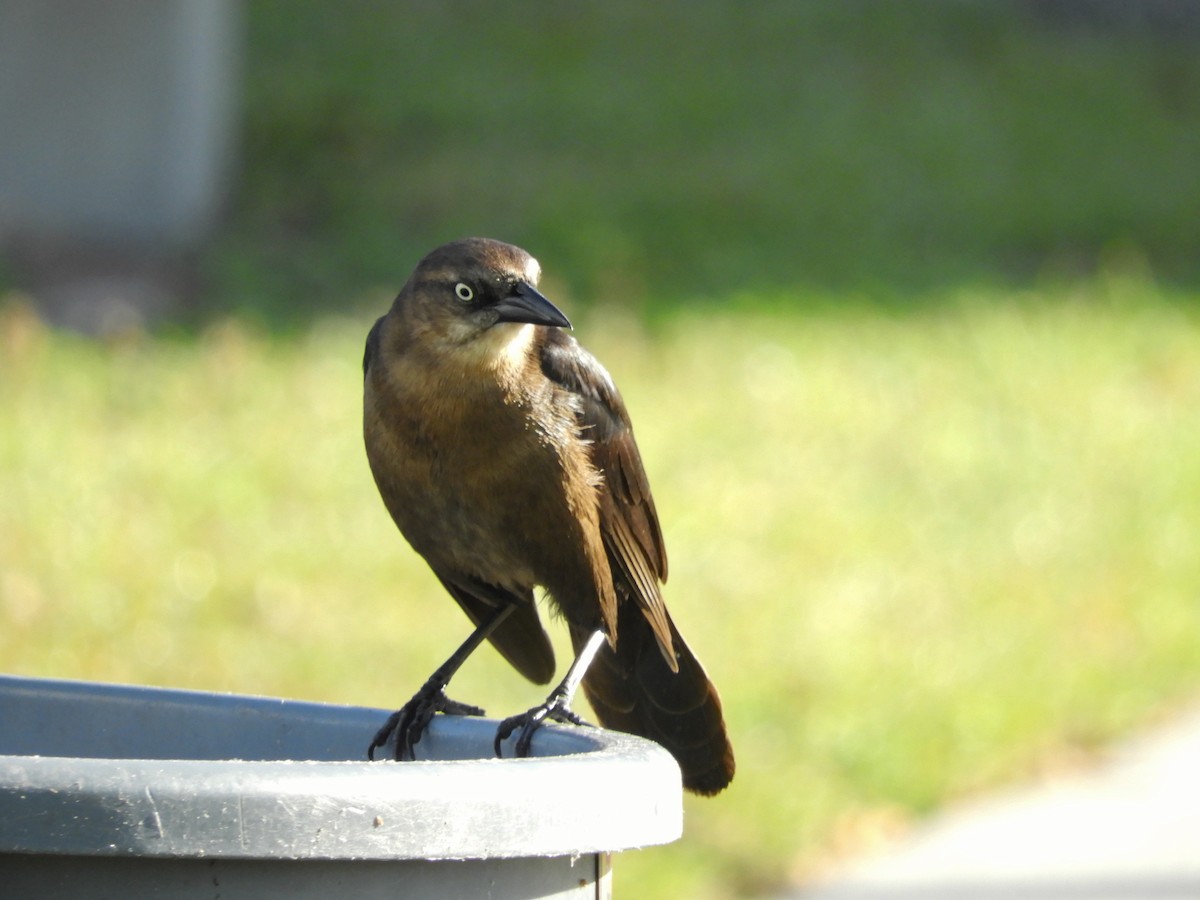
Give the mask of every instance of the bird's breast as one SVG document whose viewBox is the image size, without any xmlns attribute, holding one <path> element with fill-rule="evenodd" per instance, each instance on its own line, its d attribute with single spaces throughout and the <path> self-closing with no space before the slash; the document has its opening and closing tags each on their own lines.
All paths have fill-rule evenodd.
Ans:
<svg viewBox="0 0 1200 900">
<path fill-rule="evenodd" d="M 492 583 L 524 588 L 543 582 L 544 547 L 561 547 L 580 527 L 576 508 L 595 492 L 587 487 L 589 464 L 578 436 L 572 408 L 545 388 L 541 392 L 511 389 L 498 381 L 422 380 L 411 378 L 398 384 L 368 386 L 364 423 L 368 458 L 384 501 L 404 536 L 435 568 L 467 570 Z"/>
</svg>

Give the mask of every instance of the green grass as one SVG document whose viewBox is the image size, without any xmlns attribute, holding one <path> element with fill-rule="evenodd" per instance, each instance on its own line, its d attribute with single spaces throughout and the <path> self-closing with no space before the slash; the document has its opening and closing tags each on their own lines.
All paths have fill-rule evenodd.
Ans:
<svg viewBox="0 0 1200 900">
<path fill-rule="evenodd" d="M 967 283 L 1025 283 L 1044 269 L 1089 274 L 1107 255 L 1134 248 L 1162 278 L 1196 281 L 1200 225 L 1200 58 L 1191 40 L 1134 28 L 1069 27 L 1027 4 L 928 2 L 674 2 L 545 3 L 347 4 L 257 0 L 247 5 L 246 107 L 241 178 L 229 222 L 206 261 L 212 302 L 279 322 L 339 308 L 368 290 L 393 291 L 418 257 L 446 239 L 481 233 L 526 245 L 575 296 L 656 311 L 703 297 L 813 287 L 851 289 L 910 303 L 913 289 Z"/>
<path fill-rule="evenodd" d="M 763 889 L 954 799 L 1077 757 L 1193 696 L 1200 676 L 1200 565 L 1192 538 L 1200 529 L 1200 322 L 1192 297 L 1174 295 L 1131 273 L 1016 293 L 959 291 L 891 314 L 826 297 L 762 297 L 700 307 L 646 330 L 627 315 L 582 315 L 576 332 L 609 366 L 626 394 L 660 508 L 673 566 L 666 599 L 723 692 L 740 766 L 734 786 L 717 800 L 688 801 L 685 839 L 617 860 L 617 890 L 642 897 L 727 897 Z M 404 699 L 463 636 L 467 623 L 390 524 L 369 478 L 359 436 L 360 349 L 368 318 L 322 318 L 292 338 L 272 337 L 234 319 L 208 327 L 193 340 L 137 337 L 104 345 L 46 331 L 18 305 L 7 306 L 0 328 L 0 668 L 9 672 L 264 693 L 389 707 Z M 540 692 L 482 650 L 456 681 L 456 694 L 502 714 L 532 704 Z M 816 311 L 786 316 L 753 311 L 796 303 Z"/>
</svg>

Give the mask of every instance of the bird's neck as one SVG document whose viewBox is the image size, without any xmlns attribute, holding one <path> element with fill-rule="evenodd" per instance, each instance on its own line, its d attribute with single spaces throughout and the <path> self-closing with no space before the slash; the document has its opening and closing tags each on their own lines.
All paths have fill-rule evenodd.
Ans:
<svg viewBox="0 0 1200 900">
<path fill-rule="evenodd" d="M 532 368 L 539 368 L 537 357 L 540 339 L 538 326 L 521 323 L 499 323 L 468 340 L 457 341 L 443 333 L 432 340 L 433 331 L 424 340 L 409 327 L 396 330 L 401 341 L 393 345 L 394 368 L 389 377 L 395 377 L 397 385 L 422 383 L 438 386 L 433 389 L 436 393 L 447 392 L 458 395 L 498 392 L 504 404 L 523 403 L 523 376 Z"/>
<path fill-rule="evenodd" d="M 507 383 L 519 377 L 527 368 L 536 345 L 537 329 L 532 324 L 500 323 L 488 330 L 475 344 L 485 345 L 479 348 L 483 356 L 481 362 L 495 372 L 499 381 Z"/>
</svg>

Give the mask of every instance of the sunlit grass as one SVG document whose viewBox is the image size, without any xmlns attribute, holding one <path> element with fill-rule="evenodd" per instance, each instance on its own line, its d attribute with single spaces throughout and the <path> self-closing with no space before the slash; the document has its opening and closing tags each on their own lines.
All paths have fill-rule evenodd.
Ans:
<svg viewBox="0 0 1200 900">
<path fill-rule="evenodd" d="M 751 302 L 698 308 L 648 333 L 620 318 L 585 317 L 576 332 L 609 366 L 627 396 L 663 519 L 672 562 L 667 602 L 722 689 L 740 764 L 734 787 L 716 800 L 689 801 L 685 839 L 670 847 L 627 854 L 617 861 L 617 890 L 639 896 L 721 897 L 758 890 L 943 802 L 1089 750 L 1188 696 L 1200 677 L 1200 559 L 1192 545 L 1200 527 L 1200 318 L 1137 279 L 1098 281 L 1018 296 L 965 294 L 894 316 L 824 301 L 811 315 L 765 316 Z M 296 339 L 271 338 L 229 321 L 191 340 L 135 339 L 104 345 L 46 332 L 16 305 L 0 318 L 0 669 L 11 672 L 263 693 L 388 707 L 404 699 L 465 633 L 466 622 L 387 520 L 365 465 L 359 429 L 363 320 L 327 319 Z M 453 692 L 501 714 L 530 704 L 540 694 L 486 650 L 468 663 Z"/>
</svg>

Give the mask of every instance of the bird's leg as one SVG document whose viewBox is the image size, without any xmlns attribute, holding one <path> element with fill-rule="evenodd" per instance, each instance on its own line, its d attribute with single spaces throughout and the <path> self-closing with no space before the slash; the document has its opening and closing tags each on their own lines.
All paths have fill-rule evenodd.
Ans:
<svg viewBox="0 0 1200 900">
<path fill-rule="evenodd" d="M 494 741 L 494 749 L 497 756 L 502 756 L 501 744 L 517 729 L 521 728 L 515 744 L 516 757 L 528 756 L 533 735 L 547 719 L 560 722 L 582 725 L 588 724 L 570 709 L 570 703 L 598 651 L 607 638 L 603 630 L 597 629 L 590 636 L 570 667 L 564 678 L 551 692 L 543 703 L 523 713 L 505 719 L 498 727 Z"/>
<path fill-rule="evenodd" d="M 415 759 L 414 746 L 418 743 L 434 714 L 440 712 L 451 715 L 484 715 L 484 710 L 478 707 L 457 702 L 446 696 L 445 689 L 450 680 L 470 655 L 504 620 L 513 610 L 514 606 L 506 604 L 496 608 L 485 620 L 481 622 L 467 639 L 429 678 L 407 703 L 391 715 L 374 736 L 367 752 L 368 760 L 374 760 L 376 750 L 386 744 L 395 735 L 395 760 Z"/>
</svg>

